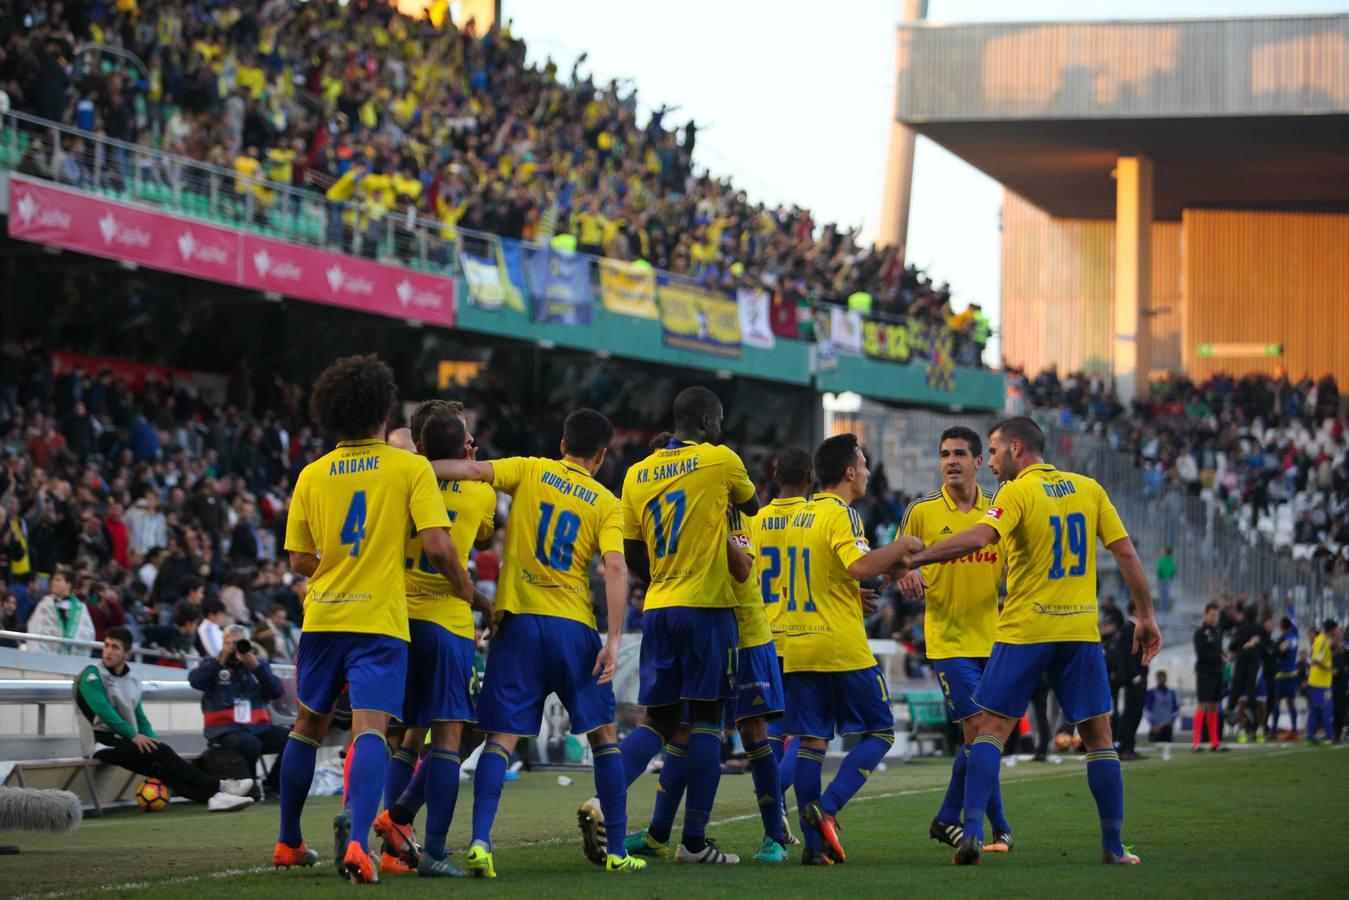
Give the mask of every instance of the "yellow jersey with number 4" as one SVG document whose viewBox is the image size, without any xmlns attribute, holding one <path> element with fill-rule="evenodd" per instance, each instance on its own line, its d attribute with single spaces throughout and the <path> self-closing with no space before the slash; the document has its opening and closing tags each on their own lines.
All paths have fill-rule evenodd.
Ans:
<svg viewBox="0 0 1349 900">
<path fill-rule="evenodd" d="M 288 551 L 316 554 L 321 558 L 304 600 L 304 628 L 306 632 L 334 631 L 379 634 L 409 640 L 404 557 L 405 542 L 410 529 L 449 528 L 450 522 L 429 460 L 387 445 L 383 440 L 343 441 L 331 452 L 306 466 L 297 480 L 288 514 L 285 546 Z"/>
<path fill-rule="evenodd" d="M 782 562 L 787 559 L 788 535 L 793 515 L 804 508 L 808 501 L 803 496 L 787 499 L 774 499 L 750 521 L 750 540 L 756 551 L 754 576 L 779 656 L 785 653 L 785 610 L 786 574 Z"/>
<path fill-rule="evenodd" d="M 729 525 L 729 539 L 751 558 L 751 572 L 744 582 L 736 581 L 732 575 L 729 579 L 735 598 L 735 612 L 739 637 L 737 649 L 746 649 L 769 643 L 773 639 L 764 603 L 755 575 L 757 555 L 751 537 L 752 519 L 737 510 L 732 510 Z"/>
<path fill-rule="evenodd" d="M 746 502 L 756 491 L 738 455 L 727 447 L 703 443 L 683 442 L 668 449 L 656 451 L 629 469 L 622 488 L 623 538 L 643 541 L 646 546 L 651 576 L 644 607 L 646 611 L 673 606 L 727 608 L 737 605 L 730 585 L 726 553 L 728 504 Z"/>
<path fill-rule="evenodd" d="M 1005 567 L 999 546 L 990 546 L 958 559 L 923 567 L 921 573 L 927 584 L 924 628 L 927 656 L 932 659 L 961 658 L 985 658 L 990 655 L 998 616 L 998 588 Z M 901 526 L 901 534 L 919 537 L 926 546 L 934 545 L 976 524 L 989 508 L 991 497 L 977 488 L 974 504 L 967 513 L 960 510 L 944 484 L 939 491 L 910 505 Z"/>
<path fill-rule="evenodd" d="M 590 598 L 589 566 L 597 553 L 622 552 L 622 516 L 617 499 L 583 468 L 563 460 L 521 457 L 492 461 L 494 488 L 512 495 L 513 500 L 506 527 L 504 559 L 496 596 L 496 612 L 553 616 L 597 626 Z"/>
<path fill-rule="evenodd" d="M 451 589 L 449 582 L 438 573 L 424 554 L 419 533 L 413 528 L 405 546 L 406 586 L 409 618 L 432 622 L 445 628 L 455 635 L 472 640 L 475 636 L 471 599 L 458 597 Z M 463 566 L 468 567 L 470 553 L 474 544 L 491 536 L 494 530 L 496 492 L 489 484 L 471 481 L 439 481 L 438 487 L 451 524 L 450 532 Z"/>
<path fill-rule="evenodd" d="M 1103 488 L 1091 478 L 1043 463 L 1029 466 L 999 488 L 980 522 L 996 529 L 1007 564 L 1007 596 L 994 634 L 997 642 L 1016 644 L 1077 641 L 1099 642 L 1096 565 L 1097 540 L 1108 546 L 1129 535 Z"/>
<path fill-rule="evenodd" d="M 783 563 L 786 591 L 782 601 L 787 604 L 780 620 L 786 635 L 783 671 L 851 671 L 875 665 L 863 622 L 859 582 L 847 572 L 850 566 L 871 551 L 859 516 L 837 494 L 820 493 L 792 514 Z"/>
</svg>

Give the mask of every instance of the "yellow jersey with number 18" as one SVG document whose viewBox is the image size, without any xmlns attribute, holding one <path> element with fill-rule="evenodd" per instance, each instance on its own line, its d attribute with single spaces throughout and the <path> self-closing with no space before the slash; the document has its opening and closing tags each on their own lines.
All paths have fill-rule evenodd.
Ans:
<svg viewBox="0 0 1349 900">
<path fill-rule="evenodd" d="M 617 499 L 582 467 L 563 460 L 519 457 L 493 461 L 493 487 L 514 497 L 506 528 L 504 561 L 496 596 L 497 615 L 508 613 L 552 616 L 581 622 L 593 628 L 597 625 L 590 598 L 589 566 L 597 553 L 622 552 L 622 516 Z"/>
<path fill-rule="evenodd" d="M 784 616 L 787 605 L 783 596 L 786 591 L 786 574 L 783 567 L 787 554 L 789 527 L 794 514 L 805 507 L 808 501 L 803 496 L 787 499 L 774 499 L 750 521 L 750 539 L 755 551 L 755 579 L 779 656 L 784 654 L 786 641 Z"/>
<path fill-rule="evenodd" d="M 1005 567 L 999 546 L 990 546 L 957 559 L 923 567 L 921 573 L 927 584 L 924 632 L 928 659 L 987 658 L 991 652 L 998 615 L 998 588 Z M 926 546 L 934 545 L 976 524 L 989 508 L 991 498 L 978 488 L 973 506 L 967 513 L 960 510 L 944 484 L 939 491 L 910 505 L 900 529 L 901 534 L 919 537 Z"/>
<path fill-rule="evenodd" d="M 1024 468 L 1015 479 L 1002 483 L 980 523 L 994 527 L 1007 560 L 1007 596 L 995 632 L 995 641 L 1014 644 L 1080 641 L 1099 642 L 1096 565 L 1097 539 L 1107 546 L 1129 536 L 1103 488 L 1091 478 L 1042 463 Z"/>
<path fill-rule="evenodd" d="M 751 558 L 751 572 L 744 582 L 736 581 L 733 576 L 728 578 L 736 600 L 735 611 L 739 636 L 738 649 L 752 648 L 771 642 L 772 636 L 763 600 L 755 576 L 754 562 L 756 555 L 750 533 L 752 520 L 737 509 L 732 511 L 729 524 L 729 538 Z"/>
<path fill-rule="evenodd" d="M 859 670 L 875 665 L 863 622 L 859 582 L 849 574 L 848 567 L 871 551 L 859 516 L 837 494 L 817 493 L 811 501 L 792 515 L 784 566 L 787 586 L 784 617 L 786 633 L 785 672 L 812 671 L 826 672 Z"/>
<path fill-rule="evenodd" d="M 458 636 L 474 640 L 474 623 L 470 598 L 460 598 L 451 589 L 449 582 L 436 571 L 424 554 L 419 533 L 413 528 L 405 546 L 406 585 L 409 618 L 436 623 Z M 464 567 L 468 567 L 470 553 L 474 544 L 491 536 L 494 530 L 496 493 L 488 483 L 470 481 L 439 481 L 438 485 L 451 525 L 450 532 Z"/>
<path fill-rule="evenodd" d="M 331 452 L 306 466 L 297 480 L 288 513 L 285 549 L 321 557 L 304 601 L 304 628 L 306 632 L 334 631 L 379 634 L 409 640 L 404 554 L 408 529 L 449 528 L 450 522 L 429 460 L 387 445 L 383 440 L 343 441 Z"/>
<path fill-rule="evenodd" d="M 730 586 L 726 552 L 728 503 L 740 504 L 754 496 L 755 489 L 740 458 L 726 446 L 683 442 L 655 452 L 629 469 L 622 488 L 623 539 L 640 540 L 646 544 L 651 578 L 644 607 L 646 611 L 673 606 L 728 608 L 737 604 Z"/>
</svg>

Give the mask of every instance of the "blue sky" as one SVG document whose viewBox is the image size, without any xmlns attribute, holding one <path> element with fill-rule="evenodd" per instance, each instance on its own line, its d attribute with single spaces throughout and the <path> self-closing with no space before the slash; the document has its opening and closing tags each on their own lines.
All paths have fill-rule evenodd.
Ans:
<svg viewBox="0 0 1349 900">
<path fill-rule="evenodd" d="M 573 0 L 502 0 L 502 14 L 529 43 L 531 59 L 551 55 L 565 72 L 580 51 L 589 50 L 588 66 L 597 78 L 630 78 L 637 84 L 642 107 L 670 103 L 682 107 L 667 120 L 683 124 L 690 116 L 700 124 L 696 160 L 719 175 L 730 175 L 757 200 L 798 203 L 815 211 L 818 220 L 862 225 L 869 239 L 878 221 L 894 86 L 895 27 L 904 11 L 901 0 L 840 0 L 832 4 L 794 0 Z M 921 137 L 915 163 L 915 186 L 908 242 L 910 259 L 951 284 L 958 306 L 979 301 L 996 316 L 999 285 L 998 218 L 1002 192 L 996 182 Z M 942 22 L 1174 18 L 1346 12 L 1349 3 L 1324 0 L 1019 0 L 1015 3 L 986 0 L 929 0 L 928 20 Z"/>
</svg>

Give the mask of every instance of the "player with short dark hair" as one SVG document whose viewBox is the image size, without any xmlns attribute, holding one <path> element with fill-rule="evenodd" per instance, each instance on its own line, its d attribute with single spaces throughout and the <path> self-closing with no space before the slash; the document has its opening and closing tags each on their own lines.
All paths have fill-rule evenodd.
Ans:
<svg viewBox="0 0 1349 900">
<path fill-rule="evenodd" d="M 462 877 L 464 873 L 448 859 L 445 843 L 457 801 L 464 728 L 477 720 L 473 694 L 476 648 L 473 612 L 479 611 L 490 628 L 493 614 L 492 602 L 475 590 L 470 598 L 460 597 L 424 556 L 420 533 L 413 531 L 405 546 L 406 583 L 411 640 L 402 721 L 407 728 L 390 762 L 385 784 L 385 809 L 373 823 L 392 852 L 382 860 L 381 869 L 386 872 L 402 867 L 427 877 Z M 490 485 L 476 481 L 440 480 L 437 484 L 452 527 L 450 533 L 466 569 L 471 546 L 492 536 L 497 495 Z M 463 417 L 445 401 L 428 401 L 415 410 L 410 423 L 419 454 L 430 459 L 459 459 L 465 455 L 467 431 Z M 424 801 L 428 807 L 425 842 L 419 853 L 412 836 L 412 822 Z M 430 730 L 430 748 L 418 766 L 418 755 Z"/>
<path fill-rule="evenodd" d="M 1212 753 L 1227 749 L 1221 745 L 1221 726 L 1219 708 L 1221 702 L 1224 659 L 1219 604 L 1210 601 L 1205 608 L 1202 624 L 1194 631 L 1193 640 L 1195 652 L 1196 696 L 1197 706 L 1194 718 L 1193 743 L 1192 752 L 1202 752 L 1203 732 L 1207 725 Z"/>
<path fill-rule="evenodd" d="M 848 433 L 826 439 L 815 452 L 814 468 L 822 489 L 791 516 L 787 534 L 785 610 L 779 622 L 785 635 L 784 678 L 787 711 L 784 731 L 801 739 L 794 784 L 804 841 L 803 865 L 834 865 L 847 861 L 838 836 L 838 814 L 863 785 L 893 744 L 894 723 L 886 679 L 870 648 L 864 623 L 860 583 L 895 570 L 902 557 L 922 546 L 916 538 L 902 536 L 887 547 L 871 550 L 859 515 L 849 504 L 865 496 L 871 471 L 855 435 Z M 825 748 L 836 733 L 862 736 L 845 757 L 828 789 L 820 791 Z"/>
<path fill-rule="evenodd" d="M 1270 730 L 1279 737 L 1280 704 L 1286 703 L 1291 721 L 1290 734 L 1295 736 L 1298 732 L 1297 713 L 1299 632 L 1290 601 L 1287 615 L 1282 618 L 1280 624 L 1281 631 L 1276 641 L 1276 668 L 1274 694 L 1271 700 L 1272 721 Z"/>
<path fill-rule="evenodd" d="M 474 588 L 449 533 L 450 522 L 429 462 L 385 443 L 387 421 L 397 395 L 391 368 L 372 355 L 341 358 L 318 377 L 310 400 L 310 411 L 320 429 L 338 442 L 334 450 L 306 466 L 297 479 L 287 521 L 286 545 L 293 569 L 309 579 L 303 630 L 296 659 L 298 717 L 281 760 L 281 829 L 272 860 L 278 867 L 313 866 L 318 855 L 304 844 L 299 821 L 313 777 L 317 753 L 339 693 L 348 685 L 356 737 L 349 752 L 351 832 L 342 863 L 352 881 L 377 882 L 379 873 L 369 855 L 368 836 L 378 809 L 387 760 L 385 734 L 390 718 L 402 716 L 409 633 L 407 599 L 404 582 L 404 549 L 409 521 L 419 531 L 427 560 L 467 598 Z"/>
<path fill-rule="evenodd" d="M 963 809 L 965 781 L 970 746 L 976 738 L 975 718 L 980 710 L 972 698 L 991 651 L 998 614 L 999 590 L 1006 562 L 996 549 L 975 552 L 948 564 L 934 565 L 906 574 L 899 587 L 910 600 L 926 595 L 924 627 L 927 658 L 933 662 L 952 722 L 960 724 L 965 742 L 956 749 L 951 778 L 942 803 L 928 830 L 931 838 L 956 848 L 964 834 L 960 822 Z M 991 497 L 980 488 L 976 479 L 983 462 L 983 444 L 977 433 L 965 426 L 952 426 L 943 432 L 938 446 L 943 482 L 941 489 L 908 506 L 899 533 L 916 537 L 930 546 L 975 524 L 991 506 Z M 1006 852 L 1012 849 L 1011 829 L 1004 813 L 1000 788 L 996 783 L 989 797 L 988 814 L 995 837 L 984 850 Z"/>
<path fill-rule="evenodd" d="M 1341 637 L 1338 623 L 1333 619 L 1325 619 L 1321 632 L 1314 640 L 1309 658 L 1307 742 L 1316 746 L 1318 726 L 1322 728 L 1327 744 L 1339 736 L 1333 733 L 1333 709 L 1330 695 L 1334 677 L 1333 657 L 1336 646 Z"/>
<path fill-rule="evenodd" d="M 683 720 L 692 724 L 687 763 L 689 789 L 677 862 L 738 863 L 739 857 L 721 852 L 705 835 L 721 772 L 720 755 L 724 701 L 733 696 L 738 637 L 726 542 L 728 538 L 727 510 L 730 505 L 751 516 L 758 510 L 757 494 L 740 457 L 719 444 L 724 412 L 719 398 L 704 387 L 690 387 L 679 393 L 674 402 L 675 432 L 666 447 L 629 468 L 622 489 L 624 551 L 630 570 L 650 583 L 644 605 L 639 701 L 646 709 L 645 720 L 624 739 L 622 751 L 628 785 L 635 781 L 660 749 L 675 737 Z"/>
<path fill-rule="evenodd" d="M 478 710 L 478 730 L 488 735 L 475 775 L 472 839 L 465 865 L 475 877 L 496 877 L 491 835 L 509 760 L 520 738 L 537 736 L 547 696 L 556 692 L 569 713 L 573 733 L 586 735 L 592 748 L 597 799 L 583 804 L 578 814 L 589 859 L 610 872 L 629 874 L 645 870 L 645 861 L 625 853 L 626 781 L 614 722 L 616 705 L 611 683 L 617 662 L 629 580 L 622 550 L 622 514 L 617 499 L 594 479 L 613 437 L 613 426 L 597 410 L 583 409 L 571 413 L 564 422 L 561 459 L 515 458 L 487 462 L 438 460 L 433 466 L 441 479 L 485 482 L 514 497 L 506 529 L 506 552 L 496 598 L 499 623 L 486 670 Z M 589 592 L 589 568 L 596 553 L 603 558 L 608 616 L 608 640 L 601 646 Z M 608 829 L 603 842 L 598 839 L 602 826 Z"/>
<path fill-rule="evenodd" d="M 737 602 L 735 609 L 738 633 L 736 696 L 732 713 L 749 761 L 758 805 L 765 828 L 765 837 L 754 857 L 757 862 L 786 862 L 787 842 L 784 818 L 781 812 L 780 751 L 770 741 L 770 727 L 783 716 L 783 695 L 780 668 L 762 594 L 755 579 L 756 555 L 751 536 L 752 522 L 734 507 L 729 512 L 728 565 Z M 625 845 L 636 855 L 667 857 L 673 822 L 687 786 L 687 751 L 691 728 L 681 727 L 673 740 L 665 746 L 666 758 L 660 777 L 650 828 L 629 837 Z M 672 435 L 664 432 L 650 444 L 653 452 L 666 447 Z"/>
<path fill-rule="evenodd" d="M 1133 649 L 1141 649 L 1143 666 L 1154 657 L 1162 644 L 1142 563 L 1105 491 L 1091 478 L 1057 469 L 1043 460 L 1044 437 L 1033 420 L 1021 416 L 996 425 L 989 438 L 990 465 L 1002 484 L 979 523 L 904 560 L 907 567 L 959 559 L 999 542 L 1008 562 L 1008 590 L 989 661 L 972 700 L 981 708 L 967 770 L 962 840 L 953 859 L 958 864 L 978 864 L 982 850 L 984 814 L 1002 762 L 1003 744 L 1026 709 L 1037 681 L 1046 671 L 1069 722 L 1077 725 L 1087 748 L 1087 783 L 1097 803 L 1105 864 L 1137 864 L 1140 860 L 1121 843 L 1124 802 L 1119 756 L 1114 749 L 1109 719 L 1114 700 L 1100 644 L 1096 575 L 1096 543 L 1098 539 L 1113 553 L 1137 609 Z"/>
</svg>

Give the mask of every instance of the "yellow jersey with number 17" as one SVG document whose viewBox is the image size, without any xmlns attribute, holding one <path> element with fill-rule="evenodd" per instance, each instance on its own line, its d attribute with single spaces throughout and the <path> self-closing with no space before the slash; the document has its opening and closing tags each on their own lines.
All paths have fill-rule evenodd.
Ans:
<svg viewBox="0 0 1349 900">
<path fill-rule="evenodd" d="M 622 488 L 623 539 L 640 540 L 646 544 L 651 578 L 644 605 L 645 611 L 674 606 L 729 608 L 736 603 L 729 581 L 726 553 L 728 503 L 740 504 L 754 496 L 755 489 L 739 456 L 727 447 L 703 443 L 684 442 L 655 452 L 629 469 Z"/>
<path fill-rule="evenodd" d="M 991 652 L 998 615 L 998 588 L 1005 567 L 999 546 L 990 546 L 957 559 L 923 567 L 921 573 L 927 584 L 924 629 L 927 656 L 931 659 L 962 658 L 987 658 Z M 900 529 L 901 534 L 919 537 L 926 546 L 934 545 L 976 524 L 989 508 L 991 498 L 979 488 L 970 511 L 962 512 L 944 484 L 939 491 L 910 505 Z"/>
<path fill-rule="evenodd" d="M 738 632 L 738 649 L 746 649 L 769 643 L 773 640 L 763 600 L 755 576 L 755 564 L 756 554 L 750 534 L 752 520 L 737 509 L 732 509 L 729 525 L 729 539 L 751 558 L 751 572 L 744 582 L 736 581 L 733 576 L 728 578 L 736 600 L 735 610 Z"/>
<path fill-rule="evenodd" d="M 813 671 L 826 672 L 859 670 L 875 665 L 863 622 L 859 582 L 849 574 L 848 567 L 871 551 L 859 516 L 837 494 L 817 493 L 811 501 L 792 515 L 784 566 L 787 586 L 785 619 L 786 637 L 784 672 Z"/>
<path fill-rule="evenodd" d="M 304 600 L 304 628 L 306 632 L 334 631 L 379 634 L 409 640 L 404 554 L 408 529 L 449 528 L 450 522 L 429 460 L 387 445 L 383 440 L 343 441 L 331 452 L 306 466 L 297 480 L 287 517 L 286 550 L 319 555 L 320 561 Z"/>
<path fill-rule="evenodd" d="M 787 554 L 789 528 L 794 514 L 805 507 L 808 501 L 803 496 L 787 499 L 774 499 L 750 521 L 750 539 L 755 551 L 755 579 L 779 656 L 785 653 L 785 610 L 786 574 L 783 567 Z"/>
<path fill-rule="evenodd" d="M 438 573 L 424 554 L 419 532 L 412 528 L 405 547 L 406 586 L 409 618 L 436 623 L 458 636 L 472 640 L 475 636 L 471 599 L 458 597 L 452 590 L 448 581 Z M 450 532 L 464 567 L 468 567 L 470 553 L 474 544 L 491 536 L 494 530 L 496 493 L 488 483 L 470 481 L 439 481 L 438 487 L 451 524 Z"/>
<path fill-rule="evenodd" d="M 504 561 L 496 596 L 497 615 L 507 613 L 552 616 L 581 622 L 593 628 L 597 625 L 590 598 L 589 566 L 597 553 L 622 552 L 622 516 L 617 499 L 583 468 L 564 460 L 519 457 L 493 461 L 493 488 L 512 495 L 513 500 L 506 528 Z"/>
<path fill-rule="evenodd" d="M 980 522 L 994 527 L 1007 560 L 1007 596 L 995 632 L 996 642 L 1015 644 L 1080 641 L 1099 642 L 1096 565 L 1097 539 L 1107 546 L 1129 535 L 1102 486 L 1090 478 L 1043 463 L 1025 467 L 1015 478 L 1002 484 Z"/>
</svg>

